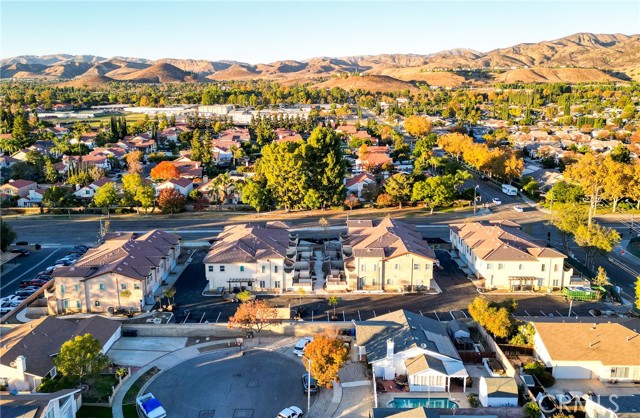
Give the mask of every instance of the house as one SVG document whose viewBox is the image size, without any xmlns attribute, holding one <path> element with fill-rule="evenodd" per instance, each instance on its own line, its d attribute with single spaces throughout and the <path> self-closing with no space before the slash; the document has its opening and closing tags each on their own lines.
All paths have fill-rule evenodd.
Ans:
<svg viewBox="0 0 640 418">
<path fill-rule="evenodd" d="M 67 128 L 56 125 L 58 126 L 47 128 L 45 130 L 51 133 L 58 139 L 62 138 L 70 133 L 70 130 Z"/>
<path fill-rule="evenodd" d="M 362 192 L 363 188 L 367 185 L 376 183 L 375 176 L 369 173 L 361 173 L 345 180 L 345 186 L 347 190 L 347 194 L 354 193 L 358 198 L 362 198 Z"/>
<path fill-rule="evenodd" d="M 480 380 L 479 387 L 479 400 L 483 407 L 518 407 L 518 387 L 513 377 L 486 377 L 482 376 Z"/>
<path fill-rule="evenodd" d="M 186 197 L 188 197 L 190 192 L 192 191 L 194 187 L 193 180 L 189 178 L 185 178 L 181 177 L 181 178 L 167 180 L 159 184 L 155 187 L 157 196 L 164 189 L 172 189 L 177 190 L 181 194 Z"/>
<path fill-rule="evenodd" d="M 552 375 L 557 379 L 598 379 L 602 381 L 614 380 L 623 382 L 640 381 L 640 320 L 627 318 L 616 321 L 608 317 L 606 322 L 601 322 L 594 318 L 588 322 L 575 322 L 537 321 L 533 322 L 536 332 L 534 339 L 534 352 L 536 357 L 552 370 Z"/>
<path fill-rule="evenodd" d="M 5 168 L 9 169 L 16 163 L 22 161 L 20 160 L 10 156 L 4 155 L 0 155 L 0 168 Z"/>
<path fill-rule="evenodd" d="M 455 224 L 450 224 L 450 240 L 454 249 L 455 258 L 459 258 L 461 266 L 479 279 L 484 280 L 484 287 L 492 289 L 527 290 L 559 289 L 568 284 L 573 273 L 573 269 L 564 269 L 565 255 L 537 240 L 520 230 L 519 224 L 509 221 L 485 221 Z"/>
<path fill-rule="evenodd" d="M 585 405 L 584 409 L 586 418 L 640 418 L 640 394 L 633 394 L 621 395 L 601 396 L 588 397 L 585 401 Z"/>
<path fill-rule="evenodd" d="M 355 170 L 365 170 L 367 171 L 377 167 L 379 168 L 388 163 L 392 163 L 392 159 L 389 155 L 387 146 L 370 146 L 365 153 L 357 152 L 358 158 L 355 162 Z"/>
<path fill-rule="evenodd" d="M 17 160 L 24 162 L 26 162 L 27 158 L 27 156 L 32 150 L 25 148 L 24 148 L 14 152 L 11 156 L 11 157 Z"/>
<path fill-rule="evenodd" d="M 235 287 L 245 286 L 250 290 L 268 290 L 280 292 L 286 289 L 289 283 L 284 267 L 284 263 L 289 242 L 289 234 L 284 224 L 269 224 L 262 226 L 247 224 L 226 226 L 210 249 L 204 260 L 206 276 L 209 283 L 208 288 L 212 291 L 222 287 L 231 290 Z"/>
<path fill-rule="evenodd" d="M 357 130 L 355 126 L 356 125 L 341 125 L 337 127 L 334 129 L 338 132 L 343 133 L 347 135 L 352 135 L 356 134 Z"/>
<path fill-rule="evenodd" d="M 179 135 L 184 132 L 191 131 L 187 128 L 177 127 L 168 127 L 159 132 L 158 131 L 158 136 L 161 141 L 171 141 L 175 143 L 179 142 Z"/>
<path fill-rule="evenodd" d="M 1 393 L 0 400 L 0 416 L 4 417 L 45 418 L 75 418 L 80 405 L 80 393 L 81 389 L 65 389 L 51 393 L 35 393 L 14 395 L 8 392 Z"/>
<path fill-rule="evenodd" d="M 303 142 L 302 136 L 300 134 L 293 130 L 282 128 L 277 128 L 275 131 L 276 137 L 275 142 Z"/>
<path fill-rule="evenodd" d="M 412 291 L 419 287 L 430 289 L 432 285 L 433 273 L 433 265 L 436 261 L 435 253 L 412 225 L 402 223 L 394 219 L 386 218 L 378 222 L 370 220 L 347 221 L 348 231 L 346 236 L 341 236 L 345 270 L 350 290 L 358 290 Z"/>
<path fill-rule="evenodd" d="M 212 151 L 212 162 L 218 165 L 225 165 L 230 163 L 233 159 L 233 153 L 234 149 L 241 149 L 241 143 L 235 140 L 221 139 L 215 139 L 211 141 Z"/>
<path fill-rule="evenodd" d="M 220 186 L 216 184 L 215 179 L 209 180 L 207 178 L 205 182 L 203 178 L 203 182 L 196 189 L 203 195 L 209 197 L 212 202 L 218 203 L 219 199 L 221 199 Z M 225 199 L 222 203 L 223 205 L 230 204 L 234 205 L 237 204 L 242 203 L 242 188 L 238 186 L 241 184 L 233 182 L 227 185 L 224 195 Z"/>
<path fill-rule="evenodd" d="M 50 155 L 58 158 L 61 154 L 55 150 L 55 142 L 51 140 L 39 140 L 29 147 L 29 150 L 32 150 L 44 155 Z"/>
<path fill-rule="evenodd" d="M 410 391 L 444 392 L 450 391 L 452 378 L 456 380 L 466 392 L 466 380 L 468 374 L 458 353 L 448 335 L 445 326 L 439 321 L 405 310 L 398 310 L 366 321 L 356 322 L 356 344 L 360 358 L 371 364 L 375 377 L 392 380 L 399 375 L 407 375 Z"/>
<path fill-rule="evenodd" d="M 144 154 L 148 154 L 157 151 L 157 146 L 156 141 L 152 139 L 149 135 L 142 134 L 134 137 L 128 136 L 115 144 L 128 152 L 133 151 L 140 151 Z"/>
<path fill-rule="evenodd" d="M 1 186 L 0 187 L 0 197 L 4 198 L 9 197 L 13 197 L 24 198 L 28 196 L 30 190 L 36 190 L 37 186 L 36 182 L 28 180 L 9 180 L 9 182 Z"/>
<path fill-rule="evenodd" d="M 182 156 L 171 162 L 176 168 L 180 174 L 180 177 L 192 179 L 197 178 L 201 178 L 203 174 L 203 169 L 200 162 L 196 161 L 193 161 L 189 158 L 185 156 Z"/>
<path fill-rule="evenodd" d="M 63 343 L 74 338 L 88 333 L 98 340 L 102 348 L 101 352 L 106 353 L 121 336 L 121 323 L 98 316 L 94 316 L 84 319 L 65 320 L 50 316 L 46 316 L 14 327 L 2 334 L 0 341 L 0 379 L 12 389 L 27 390 L 35 390 L 45 377 L 55 377 L 57 372 L 54 362 L 55 355 L 59 352 Z"/>
<path fill-rule="evenodd" d="M 103 244 L 96 248 L 90 249 L 74 266 L 57 268 L 53 274 L 55 282 L 54 292 L 49 299 L 49 309 L 52 314 L 58 314 L 76 312 L 95 312 L 104 313 L 109 312 L 109 308 L 117 308 L 121 307 L 132 310 L 141 310 L 143 305 L 155 303 L 154 293 L 169 274 L 175 267 L 180 251 L 180 240 L 178 236 L 157 230 L 153 230 L 144 234 L 130 232 L 124 233 L 111 233 L 106 235 Z M 127 297 L 121 293 L 128 290 Z"/>
<path fill-rule="evenodd" d="M 110 178 L 105 177 L 100 179 L 99 179 L 90 184 L 86 186 L 81 187 L 77 187 L 76 191 L 73 193 L 76 198 L 89 201 L 92 200 L 95 194 L 99 188 L 108 183 L 114 183 Z"/>
<path fill-rule="evenodd" d="M 17 204 L 18 207 L 37 207 L 41 205 L 43 200 L 44 192 L 45 194 L 46 189 L 42 188 L 35 189 L 30 189 L 29 194 L 25 197 L 18 199 Z"/>
<path fill-rule="evenodd" d="M 223 141 L 246 142 L 250 141 L 250 134 L 248 128 L 242 128 L 234 127 L 221 132 L 219 133 L 218 139 Z"/>
</svg>

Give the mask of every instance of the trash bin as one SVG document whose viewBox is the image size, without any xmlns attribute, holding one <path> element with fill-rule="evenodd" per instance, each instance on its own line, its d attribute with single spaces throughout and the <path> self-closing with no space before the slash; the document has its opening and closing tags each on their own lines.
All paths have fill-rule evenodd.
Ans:
<svg viewBox="0 0 640 418">
<path fill-rule="evenodd" d="M 254 337 L 254 333 L 251 331 L 250 331 L 246 333 L 246 337 L 244 338 L 252 338 Z"/>
</svg>

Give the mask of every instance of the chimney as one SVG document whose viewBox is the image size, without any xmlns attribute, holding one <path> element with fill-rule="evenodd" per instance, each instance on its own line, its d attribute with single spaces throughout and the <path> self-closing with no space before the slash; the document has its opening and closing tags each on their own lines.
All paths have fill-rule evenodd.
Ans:
<svg viewBox="0 0 640 418">
<path fill-rule="evenodd" d="M 22 380 L 24 380 L 26 369 L 26 357 L 23 355 L 21 355 L 17 357 L 15 362 L 18 373 Z"/>
<path fill-rule="evenodd" d="M 394 350 L 394 343 L 392 339 L 388 339 L 387 342 L 387 356 L 386 354 L 387 359 L 391 359 L 393 358 Z"/>
</svg>

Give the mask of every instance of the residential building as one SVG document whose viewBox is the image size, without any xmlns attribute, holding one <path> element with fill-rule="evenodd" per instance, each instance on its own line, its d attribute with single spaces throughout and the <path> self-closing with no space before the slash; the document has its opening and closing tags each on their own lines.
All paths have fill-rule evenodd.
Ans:
<svg viewBox="0 0 640 418">
<path fill-rule="evenodd" d="M 129 135 L 115 144 L 124 149 L 128 152 L 137 150 L 142 152 L 144 154 L 148 154 L 157 151 L 157 146 L 156 141 L 152 139 L 149 135 L 144 134 L 133 137 Z"/>
<path fill-rule="evenodd" d="M 163 281 L 175 267 L 180 251 L 180 240 L 178 236 L 157 230 L 153 230 L 144 234 L 132 233 L 111 233 L 106 235 L 103 244 L 96 248 L 90 249 L 75 265 L 57 268 L 53 274 L 55 281 L 55 288 L 49 300 L 49 310 L 54 314 L 77 312 L 90 312 L 105 313 L 121 307 L 131 310 L 142 310 L 143 305 L 155 303 L 154 293 L 161 285 Z M 127 291 L 125 296 L 122 291 Z"/>
<path fill-rule="evenodd" d="M 479 388 L 479 400 L 483 407 L 518 407 L 518 387 L 513 377 L 484 377 L 483 375 L 480 379 Z"/>
<path fill-rule="evenodd" d="M 640 394 L 634 394 L 622 395 L 615 394 L 608 396 L 599 395 L 587 397 L 585 401 L 584 412 L 586 418 L 640 418 Z"/>
<path fill-rule="evenodd" d="M 358 198 L 362 198 L 362 192 L 363 188 L 367 185 L 376 183 L 375 176 L 369 173 L 361 173 L 345 180 L 345 186 L 347 190 L 347 196 L 351 193 L 355 194 Z"/>
<path fill-rule="evenodd" d="M 534 339 L 534 351 L 536 357 L 552 370 L 552 375 L 557 379 L 598 379 L 602 381 L 640 382 L 640 320 L 627 318 L 616 320 L 607 317 L 605 321 L 594 318 L 586 322 L 559 322 L 555 320 L 544 321 L 540 320 L 533 322 L 536 332 Z"/>
<path fill-rule="evenodd" d="M 218 137 L 218 140 L 224 141 L 245 142 L 250 141 L 250 136 L 249 129 L 247 128 L 232 127 L 232 128 L 226 130 L 221 132 Z"/>
<path fill-rule="evenodd" d="M 181 177 L 181 178 L 167 180 L 159 184 L 155 187 L 157 196 L 164 189 L 172 189 L 176 190 L 184 196 L 188 197 L 190 192 L 192 191 L 194 187 L 193 180 L 189 178 L 185 178 Z"/>
<path fill-rule="evenodd" d="M 114 183 L 114 181 L 109 178 L 106 177 L 99 179 L 90 184 L 86 186 L 81 187 L 77 187 L 76 191 L 73 193 L 76 198 L 89 201 L 92 200 L 95 194 L 99 188 L 108 183 Z"/>
<path fill-rule="evenodd" d="M 456 224 L 450 224 L 450 239 L 456 260 L 459 256 L 461 266 L 471 274 L 484 281 L 484 288 L 514 290 L 546 290 L 559 289 L 568 284 L 573 274 L 573 269 L 564 269 L 565 255 L 523 232 L 518 224 L 510 221 L 491 221 L 487 222 L 475 222 Z"/>
<path fill-rule="evenodd" d="M 196 161 L 192 161 L 189 157 L 182 156 L 171 162 L 176 168 L 180 174 L 180 177 L 192 179 L 197 178 L 202 178 L 203 173 L 203 169 L 200 162 Z"/>
<path fill-rule="evenodd" d="M 372 367 L 375 377 L 393 381 L 397 375 L 407 375 L 410 391 L 418 391 L 441 392 L 450 391 L 452 378 L 456 380 L 465 391 L 468 374 L 458 353 L 448 335 L 444 323 L 406 310 L 398 310 L 366 321 L 356 322 L 356 347 L 361 360 L 365 359 Z"/>
<path fill-rule="evenodd" d="M 5 168 L 10 169 L 15 163 L 20 162 L 20 160 L 10 156 L 6 155 L 0 155 L 0 168 Z"/>
<path fill-rule="evenodd" d="M 389 155 L 388 147 L 384 146 L 368 146 L 366 153 L 357 152 L 358 158 L 355 162 L 355 170 L 363 170 L 368 171 L 374 168 L 379 168 L 388 163 L 392 163 L 392 159 Z"/>
<path fill-rule="evenodd" d="M 66 135 L 70 134 L 70 130 L 68 128 L 62 127 L 60 125 L 56 125 L 58 126 L 47 128 L 45 130 L 51 133 L 58 138 L 62 138 Z"/>
<path fill-rule="evenodd" d="M 303 142 L 302 136 L 300 134 L 293 130 L 282 128 L 276 128 L 275 131 L 276 137 L 275 142 Z"/>
<path fill-rule="evenodd" d="M 65 389 L 51 393 L 37 393 L 13 395 L 7 392 L 0 395 L 0 416 L 8 418 L 14 417 L 18 418 L 75 418 L 80 405 L 81 389 Z"/>
<path fill-rule="evenodd" d="M 241 149 L 241 143 L 235 140 L 221 139 L 214 139 L 211 144 L 212 148 L 212 162 L 217 165 L 225 165 L 230 164 L 233 159 L 233 153 L 234 149 Z"/>
<path fill-rule="evenodd" d="M 347 235 L 341 237 L 346 277 L 350 290 L 361 290 L 410 291 L 419 288 L 432 289 L 433 265 L 436 261 L 435 253 L 423 239 L 420 233 L 416 231 L 414 226 L 402 223 L 394 219 L 386 218 L 378 222 L 370 220 L 347 221 L 348 231 Z"/>
<path fill-rule="evenodd" d="M 285 225 L 280 223 L 274 224 L 269 223 L 264 226 L 246 224 L 226 226 L 222 231 L 204 259 L 206 277 L 209 283 L 208 289 L 212 291 L 222 287 L 232 291 L 235 286 L 239 288 L 243 286 L 250 290 L 268 290 L 278 292 L 286 290 L 291 283 L 285 271 L 284 264 L 289 243 L 289 234 Z"/>
<path fill-rule="evenodd" d="M 33 181 L 27 180 L 9 180 L 9 182 L 1 186 L 0 187 L 0 197 L 4 198 L 9 197 L 13 197 L 24 198 L 29 195 L 30 190 L 37 190 L 37 183 Z"/>
<path fill-rule="evenodd" d="M 26 162 L 27 158 L 27 154 L 32 150 L 25 148 L 24 148 L 14 152 L 11 156 L 11 157 L 17 160 L 24 162 Z"/>
<path fill-rule="evenodd" d="M 30 189 L 28 195 L 17 200 L 17 207 L 37 207 L 41 205 L 43 200 L 43 196 L 46 190 L 47 189 L 41 188 L 34 189 Z"/>
<path fill-rule="evenodd" d="M 35 390 L 45 377 L 55 377 L 57 373 L 53 358 L 58 354 L 63 343 L 74 338 L 88 333 L 98 340 L 102 348 L 101 352 L 106 353 L 121 336 L 121 323 L 98 316 L 94 316 L 84 319 L 75 318 L 71 320 L 60 319 L 53 316 L 45 316 L 38 319 L 14 327 L 3 333 L 0 340 L 0 381 L 11 389 L 28 390 Z"/>
</svg>

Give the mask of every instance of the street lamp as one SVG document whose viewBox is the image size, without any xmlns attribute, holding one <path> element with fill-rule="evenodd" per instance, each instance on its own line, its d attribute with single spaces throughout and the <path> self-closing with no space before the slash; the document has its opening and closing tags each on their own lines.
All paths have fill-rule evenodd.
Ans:
<svg viewBox="0 0 640 418">
<path fill-rule="evenodd" d="M 476 214 L 477 200 L 476 193 L 479 187 L 479 185 L 476 185 L 474 188 L 474 215 Z"/>
<path fill-rule="evenodd" d="M 308 364 L 308 378 L 306 387 L 307 393 L 307 415 L 309 414 L 310 406 L 311 383 L 311 370 L 312 360 L 305 356 L 302 357 L 307 360 Z"/>
</svg>

